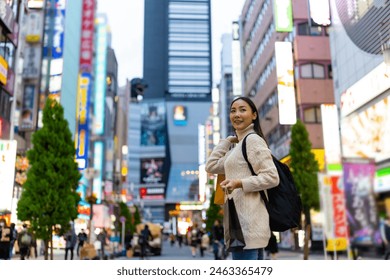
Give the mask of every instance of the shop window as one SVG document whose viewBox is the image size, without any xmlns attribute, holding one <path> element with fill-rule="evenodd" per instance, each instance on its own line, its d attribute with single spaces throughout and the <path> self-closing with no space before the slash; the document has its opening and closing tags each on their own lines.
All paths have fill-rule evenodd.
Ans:
<svg viewBox="0 0 390 280">
<path fill-rule="evenodd" d="M 323 31 L 321 30 L 324 29 L 320 26 L 308 26 L 310 25 L 306 22 L 304 23 L 302 23 L 298 24 L 298 35 L 305 36 L 322 36 Z"/>
</svg>

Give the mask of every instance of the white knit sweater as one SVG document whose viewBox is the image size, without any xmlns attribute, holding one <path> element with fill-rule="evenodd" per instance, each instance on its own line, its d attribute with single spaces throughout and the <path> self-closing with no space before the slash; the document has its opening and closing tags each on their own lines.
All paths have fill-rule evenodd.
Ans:
<svg viewBox="0 0 390 280">
<path fill-rule="evenodd" d="M 270 236 L 269 217 L 263 201 L 260 197 L 259 191 L 268 189 L 279 185 L 279 177 L 271 156 L 271 153 L 263 139 L 256 134 L 249 135 L 246 140 L 246 144 L 248 159 L 252 166 L 257 176 L 252 176 L 250 169 L 242 154 L 242 141 L 245 136 L 250 133 L 254 133 L 252 124 L 242 131 L 236 131 L 239 142 L 231 149 L 232 145 L 228 140 L 224 139 L 214 148 L 206 164 L 206 171 L 215 174 L 225 174 L 226 179 L 241 179 L 243 188 L 235 189 L 228 197 L 233 198 L 240 222 L 246 244 L 245 249 L 250 249 L 263 248 L 267 246 Z M 224 214 L 225 243 L 229 246 L 228 214 Z M 228 210 L 225 197 L 224 212 Z"/>
</svg>

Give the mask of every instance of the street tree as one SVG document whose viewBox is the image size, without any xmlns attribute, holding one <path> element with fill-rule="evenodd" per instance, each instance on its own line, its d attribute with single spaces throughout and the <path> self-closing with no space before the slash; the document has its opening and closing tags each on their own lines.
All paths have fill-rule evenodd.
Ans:
<svg viewBox="0 0 390 280">
<path fill-rule="evenodd" d="M 35 237 L 44 241 L 45 247 L 44 258 L 48 260 L 48 248 L 51 248 L 51 259 L 53 259 L 53 233 L 62 234 L 70 228 L 70 222 L 77 218 L 78 213 L 77 208 L 80 197 L 76 190 L 81 175 L 75 160 L 75 145 L 66 119 L 64 119 L 64 111 L 62 105 L 48 97 L 43 112 L 43 127 L 32 134 L 32 148 L 26 153 L 31 166 L 27 173 L 27 180 L 23 186 L 23 190 L 17 206 L 18 219 L 30 223 L 30 229 L 35 235 Z"/>
<path fill-rule="evenodd" d="M 310 209 L 318 210 L 320 205 L 318 183 L 317 175 L 319 170 L 319 166 L 317 161 L 311 150 L 312 148 L 312 143 L 310 142 L 308 133 L 305 126 L 299 119 L 292 127 L 290 150 L 291 161 L 290 166 L 294 181 L 301 196 L 303 206 L 305 235 L 304 254 L 304 259 L 308 259 L 309 245 L 309 241 L 311 233 L 311 228 Z"/>
</svg>

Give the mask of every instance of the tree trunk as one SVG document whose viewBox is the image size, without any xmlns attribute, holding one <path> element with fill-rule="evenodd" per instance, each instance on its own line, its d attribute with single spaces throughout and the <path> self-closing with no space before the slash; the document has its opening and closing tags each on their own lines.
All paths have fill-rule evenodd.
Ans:
<svg viewBox="0 0 390 280">
<path fill-rule="evenodd" d="M 310 209 L 309 209 L 305 211 L 305 230 L 304 249 L 304 254 L 303 258 L 304 260 L 308 260 L 309 258 L 309 252 L 310 248 L 309 247 L 309 243 L 311 239 L 311 224 Z"/>
<path fill-rule="evenodd" d="M 308 223 L 305 227 L 305 232 L 304 249 L 304 260 L 308 260 L 309 258 L 309 246 L 311 231 L 311 225 L 309 224 Z"/>
<path fill-rule="evenodd" d="M 50 245 L 51 243 L 50 250 L 51 258 L 49 259 L 53 260 L 53 235 L 51 230 L 50 235 L 50 241 L 49 239 Z"/>
<path fill-rule="evenodd" d="M 48 240 L 44 240 L 44 247 L 45 245 L 44 250 L 44 259 L 47 260 L 48 260 L 48 248 L 49 242 Z"/>
</svg>

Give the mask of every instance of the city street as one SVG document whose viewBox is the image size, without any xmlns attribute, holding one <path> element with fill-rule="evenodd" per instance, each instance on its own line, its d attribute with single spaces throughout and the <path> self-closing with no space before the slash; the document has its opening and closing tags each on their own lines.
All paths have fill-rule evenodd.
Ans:
<svg viewBox="0 0 390 280">
<path fill-rule="evenodd" d="M 212 250 L 205 251 L 204 257 L 200 257 L 200 253 L 198 250 L 196 257 L 192 257 L 191 252 L 191 247 L 184 245 L 181 247 L 176 243 L 172 247 L 168 241 L 163 242 L 163 247 L 161 256 L 154 256 L 148 255 L 145 260 L 210 260 L 214 260 L 214 256 Z M 289 250 L 280 250 L 277 256 L 277 260 L 303 260 L 303 252 L 296 252 Z M 54 249 L 54 260 L 64 260 L 64 256 L 65 252 L 63 249 Z M 320 252 L 316 252 L 314 253 L 310 253 L 309 260 L 325 260 L 324 254 Z M 135 256 L 131 258 L 123 256 L 112 259 L 115 260 L 140 260 L 139 256 Z M 382 258 L 376 257 L 365 257 L 361 259 L 368 260 L 379 260 Z M 346 255 L 340 255 L 338 260 L 345 260 L 347 259 Z M 45 258 L 39 255 L 37 259 L 29 259 L 32 260 L 42 260 Z M 12 260 L 19 260 L 19 255 L 15 255 Z M 80 260 L 77 256 L 75 250 L 74 255 L 75 256 L 74 260 Z M 332 260 L 328 255 L 327 260 Z M 228 260 L 231 259 L 231 255 L 229 255 Z"/>
</svg>

